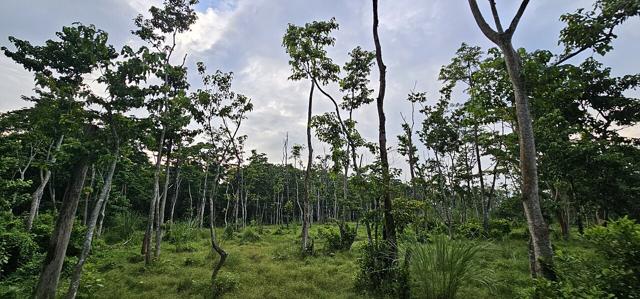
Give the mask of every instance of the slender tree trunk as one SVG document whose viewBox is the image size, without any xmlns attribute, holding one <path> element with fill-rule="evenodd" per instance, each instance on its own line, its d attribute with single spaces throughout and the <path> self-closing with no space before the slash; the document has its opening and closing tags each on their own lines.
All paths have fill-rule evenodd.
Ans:
<svg viewBox="0 0 640 299">
<path fill-rule="evenodd" d="M 304 255 L 310 248 L 309 239 L 310 217 L 311 217 L 309 209 L 310 185 L 311 185 L 310 178 L 312 169 L 313 157 L 313 152 L 311 130 L 312 107 L 313 99 L 314 84 L 313 81 L 310 90 L 309 97 L 307 119 L 307 140 L 308 154 L 307 167 L 305 173 L 305 192 L 303 196 L 302 213 L 302 251 Z"/>
<path fill-rule="evenodd" d="M 168 149 L 166 157 L 165 176 L 165 180 L 162 195 L 158 204 L 159 209 L 158 210 L 156 230 L 155 249 L 154 256 L 157 257 L 160 255 L 161 249 L 161 244 L 163 235 L 164 227 L 164 220 L 166 204 L 166 200 L 168 195 L 170 179 L 170 173 L 171 159 L 170 161 L 172 146 L 172 141 L 170 138 L 169 142 Z"/>
<path fill-rule="evenodd" d="M 536 162 L 536 150 L 530 110 L 524 75 L 520 57 L 512 45 L 512 37 L 530 0 L 523 0 L 515 16 L 506 31 L 503 30 L 494 1 L 490 1 L 493 16 L 496 26 L 496 30 L 492 29 L 485 20 L 475 0 L 468 0 L 474 18 L 484 35 L 493 42 L 501 49 L 514 92 L 518 130 L 520 154 L 520 166 L 522 181 L 522 197 L 524 209 L 532 242 L 534 258 L 536 265 L 535 269 L 536 275 L 555 281 L 556 277 L 553 267 L 553 252 L 550 241 L 548 227 L 542 215 L 539 198 L 537 167 Z"/>
<path fill-rule="evenodd" d="M 101 209 L 100 214 L 98 221 L 97 229 L 96 234 L 98 237 L 102 235 L 103 229 L 104 220 L 106 216 L 106 211 L 109 201 L 110 196 L 110 192 L 107 194 Z"/>
<path fill-rule="evenodd" d="M 87 192 L 85 199 L 83 210 L 83 220 L 82 224 L 86 226 L 88 218 L 89 202 L 90 194 L 94 192 L 93 191 L 92 189 L 91 192 Z M 94 188 L 95 172 L 95 164 L 92 164 L 91 169 L 91 174 L 90 183 L 89 187 L 93 189 Z"/>
<path fill-rule="evenodd" d="M 35 191 L 31 194 L 32 200 L 30 210 L 27 220 L 27 230 L 30 231 L 32 227 L 35 218 L 38 212 L 39 207 L 42 196 L 44 192 L 44 189 L 51 177 L 52 173 L 48 167 L 40 184 Z M 55 147 L 54 153 L 51 153 L 50 164 L 55 164 L 57 159 L 56 154 L 60 149 L 64 138 L 63 134 L 58 140 Z M 55 209 L 55 203 L 54 205 L 54 211 Z"/>
<path fill-rule="evenodd" d="M 482 167 L 481 157 L 480 152 L 478 136 L 478 126 L 479 125 L 475 124 L 474 129 L 474 146 L 477 163 L 479 180 L 480 186 L 480 200 L 482 205 L 483 228 L 485 236 L 488 236 L 489 230 L 489 214 L 485 191 L 484 180 L 484 175 Z"/>
<path fill-rule="evenodd" d="M 172 225 L 174 223 L 174 219 L 175 207 L 179 193 L 182 180 L 181 175 L 181 168 L 179 162 L 176 166 L 176 167 L 175 190 L 171 200 L 171 204 L 169 221 Z"/>
<path fill-rule="evenodd" d="M 55 299 L 56 292 L 62 267 L 66 253 L 67 247 L 71 234 L 79 201 L 82 194 L 84 183 L 88 168 L 89 160 L 89 156 L 83 155 L 76 161 L 72 169 L 72 173 L 71 180 L 67 186 L 55 227 L 50 239 L 46 256 L 43 263 L 43 267 L 34 294 L 34 298 Z M 94 129 L 91 127 L 86 135 L 92 135 Z"/>
<path fill-rule="evenodd" d="M 204 223 L 204 213 L 206 202 L 206 198 L 207 184 L 209 168 L 208 162 L 205 166 L 205 175 L 204 180 L 203 191 L 201 201 L 198 210 L 198 219 L 199 227 L 202 228 Z"/>
<path fill-rule="evenodd" d="M 159 182 L 161 169 L 161 165 L 163 152 L 163 148 L 166 132 L 166 127 L 163 127 L 160 138 L 158 148 L 158 153 L 156 159 L 155 169 L 154 174 L 154 182 L 152 200 L 150 201 L 148 217 L 146 229 L 143 241 L 143 245 L 142 252 L 145 257 L 145 265 L 150 265 L 152 258 L 151 245 L 153 228 L 154 224 L 157 201 L 160 195 L 159 192 Z"/>
<path fill-rule="evenodd" d="M 97 201 L 96 202 L 87 223 L 87 229 L 84 240 L 81 254 L 74 268 L 66 298 L 69 299 L 73 299 L 76 297 L 80 283 L 84 263 L 85 263 L 91 249 L 93 237 L 99 215 L 103 207 L 106 203 L 105 201 L 111 189 L 112 181 L 115 171 L 118 159 L 117 157 L 119 152 L 120 151 L 116 150 L 113 161 L 111 163 L 108 173 Z"/>
<path fill-rule="evenodd" d="M 553 252 L 550 241 L 548 227 L 542 215 L 539 200 L 538 180 L 536 160 L 536 151 L 531 117 L 524 79 L 521 67 L 520 58 L 509 42 L 501 46 L 505 59 L 514 90 L 516 102 L 516 111 L 518 120 L 520 153 L 520 164 L 522 179 L 522 189 L 523 203 L 528 225 L 532 240 L 535 257 L 537 265 L 536 269 L 542 277 L 553 280 L 555 280 L 555 273 L 553 269 Z"/>
<path fill-rule="evenodd" d="M 380 157 L 382 172 L 382 189 L 384 220 L 384 232 L 383 237 L 389 244 L 392 252 L 390 258 L 394 260 L 397 256 L 396 235 L 394 220 L 392 214 L 392 204 L 390 190 L 390 183 L 389 164 L 387 155 L 386 124 L 386 118 L 384 112 L 384 102 L 386 87 L 386 67 L 382 58 L 382 52 L 378 32 L 378 0 L 373 0 L 373 34 L 376 52 L 376 59 L 379 70 L 379 86 L 378 95 L 376 100 L 379 123 L 379 143 Z"/>
</svg>

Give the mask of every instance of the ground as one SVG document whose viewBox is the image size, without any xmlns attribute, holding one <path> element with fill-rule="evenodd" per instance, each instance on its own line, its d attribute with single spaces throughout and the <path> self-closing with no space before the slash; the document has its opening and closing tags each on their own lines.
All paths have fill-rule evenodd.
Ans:
<svg viewBox="0 0 640 299">
<path fill-rule="evenodd" d="M 317 238 L 318 230 L 325 225 L 314 225 L 311 232 L 315 239 L 316 255 L 302 259 L 297 255 L 300 230 L 298 226 L 281 227 L 252 227 L 250 233 L 235 233 L 233 238 L 224 241 L 222 228 L 217 230 L 221 245 L 230 255 L 219 275 L 218 290 L 224 298 L 365 298 L 354 289 L 354 282 L 358 269 L 357 261 L 359 250 L 366 240 L 362 226 L 352 249 L 346 252 L 328 253 L 323 250 L 324 244 Z M 194 230 L 192 242 L 163 242 L 161 256 L 150 266 L 146 268 L 140 254 L 140 231 L 126 242 L 99 245 L 87 264 L 80 295 L 86 298 L 203 298 L 208 291 L 212 266 L 218 255 L 211 254 L 208 229 Z M 515 298 L 522 294 L 522 290 L 530 285 L 526 241 L 522 236 L 525 231 L 516 231 L 502 240 L 482 241 L 486 247 L 479 261 L 495 283 L 489 288 L 482 285 L 466 285 L 459 294 L 461 298 Z M 554 246 L 558 249 L 582 250 L 584 244 L 579 241 L 563 242 L 555 239 Z"/>
</svg>

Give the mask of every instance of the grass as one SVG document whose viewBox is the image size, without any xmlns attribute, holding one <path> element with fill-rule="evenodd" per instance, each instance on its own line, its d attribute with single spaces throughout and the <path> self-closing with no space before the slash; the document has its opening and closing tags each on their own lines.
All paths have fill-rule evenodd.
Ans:
<svg viewBox="0 0 640 299">
<path fill-rule="evenodd" d="M 230 254 L 219 275 L 219 284 L 225 293 L 222 298 L 364 298 L 354 290 L 354 281 L 358 269 L 356 261 L 359 255 L 359 248 L 365 240 L 364 229 L 360 230 L 352 250 L 334 253 L 324 253 L 322 241 L 317 239 L 319 229 L 323 225 L 313 225 L 311 233 L 315 238 L 316 255 L 302 259 L 298 254 L 299 227 L 293 226 L 286 228 L 266 227 L 254 230 L 261 236 L 247 241 L 241 232 L 234 233 L 234 237 L 228 240 L 220 240 L 222 247 Z M 103 245 L 96 249 L 87 264 L 87 274 L 83 279 L 79 298 L 202 298 L 210 292 L 209 285 L 211 270 L 217 255 L 211 254 L 207 229 L 197 230 L 194 239 L 188 242 L 189 246 L 164 242 L 161 255 L 151 266 L 145 267 L 140 255 L 141 232 L 136 232 L 128 244 Z M 481 242 L 484 249 L 477 253 L 478 267 L 488 270 L 491 276 L 492 288 L 474 281 L 464 284 L 458 293 L 458 298 L 516 298 L 521 296 L 522 290 L 530 286 L 526 240 L 508 238 L 500 241 Z M 579 241 L 566 242 L 554 240 L 555 248 L 565 250 L 592 250 Z M 217 229 L 218 236 L 222 235 L 222 229 Z M 186 246 L 189 250 L 180 250 Z"/>
</svg>

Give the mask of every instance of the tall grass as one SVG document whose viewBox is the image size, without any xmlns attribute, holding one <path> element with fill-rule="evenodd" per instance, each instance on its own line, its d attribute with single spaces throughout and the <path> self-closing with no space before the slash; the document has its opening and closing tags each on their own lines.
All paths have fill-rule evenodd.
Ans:
<svg viewBox="0 0 640 299">
<path fill-rule="evenodd" d="M 114 215 L 113 222 L 111 226 L 107 228 L 105 235 L 106 242 L 113 243 L 128 240 L 132 238 L 134 233 L 139 230 L 143 228 L 143 219 L 141 215 L 135 212 L 125 210 Z"/>
<path fill-rule="evenodd" d="M 410 258 L 409 268 L 412 285 L 412 294 L 419 298 L 446 299 L 455 298 L 462 286 L 469 283 L 478 283 L 487 287 L 492 287 L 489 272 L 478 265 L 479 253 L 486 247 L 477 243 L 467 241 L 463 242 L 452 240 L 443 235 L 432 237 L 432 242 L 428 244 L 414 244 L 409 246 Z"/>
</svg>

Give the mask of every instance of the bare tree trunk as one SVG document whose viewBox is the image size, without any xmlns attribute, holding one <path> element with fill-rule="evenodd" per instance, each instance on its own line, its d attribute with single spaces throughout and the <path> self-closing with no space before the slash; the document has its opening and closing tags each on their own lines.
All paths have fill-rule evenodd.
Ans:
<svg viewBox="0 0 640 299">
<path fill-rule="evenodd" d="M 310 181 L 313 159 L 313 150 L 311 138 L 311 123 L 312 113 L 313 93 L 315 84 L 312 82 L 309 95 L 308 111 L 307 116 L 307 140 L 308 154 L 307 167 L 305 173 L 305 192 L 303 196 L 302 213 L 302 253 L 305 254 L 310 248 L 309 239 L 310 217 L 311 217 L 309 209 L 310 186 L 311 182 Z"/>
<path fill-rule="evenodd" d="M 539 199 L 538 180 L 536 160 L 536 150 L 527 91 L 520 57 L 512 45 L 512 36 L 530 0 L 523 0 L 521 5 L 506 31 L 503 31 L 494 0 L 490 1 L 492 11 L 497 30 L 493 30 L 484 19 L 477 4 L 476 0 L 468 0 L 474 17 L 478 25 L 487 38 L 496 44 L 502 51 L 513 88 L 515 98 L 520 154 L 520 165 L 522 180 L 522 196 L 525 213 L 532 241 L 534 257 L 536 264 L 535 270 L 537 275 L 550 280 L 557 280 L 553 266 L 553 252 L 550 241 L 548 227 L 542 215 Z"/>
<path fill-rule="evenodd" d="M 166 206 L 166 201 L 169 189 L 170 177 L 170 170 L 171 160 L 170 160 L 172 145 L 172 141 L 170 138 L 166 158 L 165 175 L 165 179 L 163 191 L 158 207 L 159 207 L 157 218 L 155 248 L 154 256 L 157 257 L 160 255 L 162 238 L 163 237 L 164 223 L 165 210 Z"/>
<path fill-rule="evenodd" d="M 106 203 L 106 199 L 111 189 L 112 181 L 115 171 L 118 159 L 117 156 L 119 151 L 117 150 L 112 162 L 111 163 L 104 185 L 103 185 L 99 196 L 94 206 L 87 224 L 87 229 L 84 240 L 81 254 L 74 268 L 66 298 L 71 299 L 75 299 L 79 287 L 84 263 L 85 263 L 91 249 L 92 241 L 97 222 L 99 215 Z"/>
<path fill-rule="evenodd" d="M 145 265 L 150 265 L 152 258 L 151 245 L 153 228 L 154 224 L 157 201 L 160 195 L 159 192 L 159 182 L 161 169 L 161 165 L 163 150 L 164 141 L 167 128 L 163 127 L 159 142 L 154 174 L 154 182 L 152 200 L 150 201 L 147 224 L 145 233 L 143 241 L 143 245 L 142 252 L 145 257 Z"/>
<path fill-rule="evenodd" d="M 102 235 L 103 227 L 104 220 L 106 216 L 106 209 L 108 205 L 110 196 L 110 192 L 107 194 L 101 209 L 100 214 L 98 221 L 97 229 L 96 234 L 98 237 Z"/>
<path fill-rule="evenodd" d="M 71 180 L 67 186 L 55 227 L 50 239 L 46 256 L 43 263 L 43 267 L 33 297 L 38 298 L 55 299 L 56 292 L 62 267 L 66 253 L 67 247 L 71 234 L 79 201 L 81 196 L 84 183 L 88 168 L 89 157 L 83 154 L 75 163 L 72 169 L 72 173 Z M 94 130 L 88 129 L 90 135 Z"/>
<path fill-rule="evenodd" d="M 39 207 L 42 196 L 44 192 L 44 189 L 50 179 L 52 174 L 51 170 L 48 167 L 40 184 L 35 191 L 31 194 L 32 200 L 30 210 L 27 220 L 27 230 L 30 231 L 32 227 L 35 218 L 38 212 Z M 59 151 L 64 138 L 63 134 L 58 140 L 55 147 L 54 153 L 50 153 L 51 157 L 49 160 L 49 164 L 55 164 L 57 159 L 56 154 Z M 55 211 L 55 204 L 54 209 Z"/>
<path fill-rule="evenodd" d="M 173 224 L 174 220 L 175 207 L 179 193 L 182 180 L 181 175 L 181 168 L 179 163 L 178 165 L 176 165 L 177 170 L 176 168 L 175 188 L 174 193 L 171 200 L 171 204 L 169 221 L 172 225 Z"/>
<path fill-rule="evenodd" d="M 208 177 L 209 167 L 208 162 L 205 166 L 205 173 L 203 191 L 201 201 L 198 210 L 198 219 L 199 227 L 202 228 L 204 223 L 204 213 L 206 202 L 207 181 Z"/>
<path fill-rule="evenodd" d="M 390 244 L 391 252 L 390 259 L 394 260 L 397 256 L 396 239 L 396 234 L 394 220 L 392 214 L 392 204 L 390 190 L 390 183 L 389 164 L 387 155 L 386 124 L 386 118 L 384 112 L 384 102 L 386 87 L 386 67 L 382 58 L 382 52 L 378 32 L 378 26 L 379 22 L 378 15 L 378 0 L 373 0 L 373 34 L 376 52 L 376 59 L 379 70 L 379 86 L 378 95 L 376 100 L 379 123 L 379 143 L 380 157 L 382 172 L 382 177 L 384 225 L 384 229 L 383 238 Z"/>
</svg>

